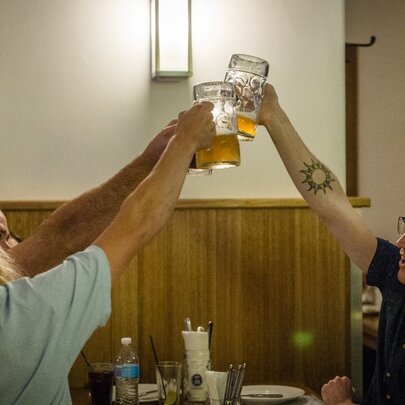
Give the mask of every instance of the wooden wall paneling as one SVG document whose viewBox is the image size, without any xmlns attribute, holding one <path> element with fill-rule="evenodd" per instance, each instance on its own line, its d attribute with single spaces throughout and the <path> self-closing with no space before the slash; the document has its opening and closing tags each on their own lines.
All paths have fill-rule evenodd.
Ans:
<svg viewBox="0 0 405 405">
<path fill-rule="evenodd" d="M 294 336 L 295 348 L 300 360 L 296 367 L 299 367 L 299 378 L 313 383 L 314 373 L 320 372 L 313 369 L 317 368 L 324 353 L 322 351 L 325 345 L 323 338 L 322 332 L 319 328 L 322 315 L 322 307 L 326 294 L 327 285 L 323 282 L 325 276 L 323 271 L 320 267 L 319 259 L 319 231 L 317 219 L 308 211 L 299 211 L 299 215 L 297 219 L 296 228 L 297 245 L 299 246 L 297 257 L 297 274 L 295 290 L 296 306 L 295 313 L 297 317 L 295 323 L 297 328 Z M 328 295 L 333 294 L 333 291 L 327 291 Z M 311 363 L 311 357 L 315 362 Z M 308 366 L 313 368 L 311 371 Z"/>
<path fill-rule="evenodd" d="M 10 212 L 5 211 L 10 231 L 11 231 L 23 239 L 29 236 L 31 229 L 35 229 L 35 224 L 32 224 L 31 216 L 29 212 L 23 211 L 18 213 Z M 39 220 L 37 226 L 40 222 Z"/>
<path fill-rule="evenodd" d="M 111 350 L 110 355 L 112 360 L 114 360 L 121 346 L 121 337 L 132 337 L 133 344 L 137 349 L 138 343 L 138 332 L 139 328 L 138 319 L 139 296 L 138 291 L 138 274 L 139 274 L 137 262 L 139 258 L 134 258 L 131 263 L 128 270 L 123 274 L 118 283 L 113 287 L 112 298 L 111 336 Z"/>
<path fill-rule="evenodd" d="M 181 334 L 184 318 L 191 317 L 194 327 L 201 325 L 206 327 L 207 323 L 212 318 L 212 308 L 215 308 L 215 253 L 216 249 L 215 244 L 215 212 L 211 210 L 177 210 L 172 219 L 150 245 L 139 255 L 140 269 L 139 295 L 144 298 L 139 300 L 140 306 L 140 353 L 148 361 L 142 377 L 150 381 L 155 380 L 153 365 L 153 359 L 150 346 L 149 335 L 153 337 L 160 359 L 173 360 L 183 360 L 184 346 Z"/>
<path fill-rule="evenodd" d="M 333 376 L 346 373 L 345 365 L 346 345 L 351 343 L 344 341 L 345 337 L 342 333 L 349 325 L 347 320 L 348 314 L 345 307 L 342 303 L 347 295 L 345 281 L 345 274 L 348 270 L 342 253 L 321 222 L 310 210 L 300 210 L 296 229 L 302 230 L 296 235 L 299 239 L 297 252 L 299 256 L 298 272 L 295 293 L 297 306 L 295 310 L 296 317 L 295 324 L 297 329 L 296 342 L 296 348 L 299 360 L 299 380 L 319 391 L 322 384 Z"/>
<path fill-rule="evenodd" d="M 228 210 L 219 208 L 216 212 L 216 293 L 216 299 L 217 303 L 216 316 L 213 320 L 214 324 L 214 343 L 212 349 L 213 369 L 221 371 L 227 370 L 230 363 L 237 364 L 245 360 L 242 355 L 243 345 L 243 337 L 245 330 L 241 328 L 249 325 L 243 325 L 243 309 L 242 260 L 245 249 L 242 238 L 243 228 L 243 211 L 239 209 Z"/>
<path fill-rule="evenodd" d="M 290 209 L 268 209 L 269 222 L 268 226 L 269 232 L 269 240 L 267 252 L 269 265 L 267 270 L 269 274 L 268 297 L 269 324 L 266 332 L 269 340 L 265 363 L 268 368 L 268 375 L 263 374 L 260 383 L 281 383 L 295 380 L 297 376 L 297 356 L 295 352 L 293 339 L 295 328 L 295 293 L 297 272 L 296 265 L 297 258 L 295 253 L 297 248 L 295 236 L 296 231 L 294 215 Z M 260 364 L 264 365 L 262 360 Z"/>
<path fill-rule="evenodd" d="M 246 382 L 263 381 L 271 377 L 271 371 L 275 369 L 270 366 L 274 352 L 273 339 L 274 335 L 271 331 L 271 314 L 270 273 L 268 257 L 268 252 L 270 243 L 269 236 L 269 218 L 267 210 L 260 210 L 248 209 L 243 211 L 242 246 L 242 257 L 241 261 L 242 269 L 241 289 L 243 298 L 242 297 L 240 310 L 243 315 L 235 332 L 243 338 L 242 357 L 239 361 L 246 361 L 248 365 L 246 372 Z M 267 361 L 263 362 L 264 357 Z"/>
<path fill-rule="evenodd" d="M 330 235 L 325 226 L 320 221 L 320 239 L 322 242 L 319 247 L 320 269 L 324 274 L 324 284 L 328 286 L 328 290 L 323 292 L 322 309 L 320 320 L 319 328 L 323 333 L 323 338 L 327 342 L 325 349 L 324 355 L 335 352 L 339 349 L 339 356 L 332 356 L 332 362 L 326 367 L 325 362 L 319 369 L 319 374 L 315 376 L 318 381 L 325 379 L 333 378 L 337 374 L 341 375 L 346 374 L 350 375 L 350 359 L 349 355 L 351 342 L 350 337 L 350 263 L 335 241 Z M 323 254 L 321 250 L 325 250 L 329 254 Z M 333 290 L 333 294 L 329 293 Z"/>
<path fill-rule="evenodd" d="M 325 296 L 321 321 L 323 325 L 323 329 L 334 331 L 335 335 L 332 334 L 328 335 L 329 351 L 333 351 L 339 348 L 341 355 L 339 362 L 329 366 L 329 370 L 324 369 L 324 374 L 319 376 L 330 378 L 334 377 L 333 370 L 338 370 L 338 374 L 346 373 L 350 376 L 351 324 L 351 298 L 350 261 L 340 248 L 335 240 L 330 236 L 329 232 L 320 220 L 320 235 L 322 242 L 320 248 L 325 250 L 329 254 L 320 254 L 320 261 L 321 269 L 325 275 L 325 284 L 335 291 L 330 298 L 328 293 Z M 333 316 L 327 316 L 324 314 L 336 314 Z"/>
<path fill-rule="evenodd" d="M 250 384 L 271 383 L 302 383 L 318 391 L 323 383 L 336 374 L 350 374 L 350 282 L 347 259 L 318 218 L 298 199 L 296 204 L 289 200 L 287 204 L 261 201 L 255 206 L 254 202 L 219 201 L 214 204 L 180 203 L 171 220 L 131 264 L 129 270 L 112 290 L 112 316 L 107 325 L 95 332 L 83 349 L 90 361 L 113 361 L 119 349 L 121 336 L 128 335 L 133 338 L 141 360 L 141 382 L 155 382 L 154 361 L 150 347 L 149 334 L 153 336 L 160 359 L 181 360 L 184 352 L 181 334 L 184 318 L 191 317 L 194 327 L 213 321 L 212 362 L 213 369 L 226 370 L 229 364 L 248 363 L 245 382 Z M 13 229 L 25 236 L 32 233 L 54 209 L 24 209 L 4 209 Z M 70 372 L 70 383 L 74 386 L 84 386 L 87 382 L 84 360 L 79 356 Z"/>
<path fill-rule="evenodd" d="M 174 324 L 175 314 L 170 311 L 175 308 L 170 308 L 174 292 L 171 257 L 173 249 L 172 244 L 173 240 L 171 222 L 164 229 L 148 246 L 138 257 L 139 269 L 139 297 L 138 301 L 139 309 L 138 347 L 141 364 L 141 378 L 142 382 L 155 381 L 154 361 L 150 343 L 149 334 L 153 337 L 160 360 L 177 360 L 172 343 L 173 336 L 178 330 L 179 326 Z"/>
<path fill-rule="evenodd" d="M 8 224 L 11 231 L 15 233 L 24 239 L 31 235 L 39 226 L 53 211 L 49 210 L 34 211 L 26 209 L 27 210 L 3 210 L 7 217 Z"/>
</svg>

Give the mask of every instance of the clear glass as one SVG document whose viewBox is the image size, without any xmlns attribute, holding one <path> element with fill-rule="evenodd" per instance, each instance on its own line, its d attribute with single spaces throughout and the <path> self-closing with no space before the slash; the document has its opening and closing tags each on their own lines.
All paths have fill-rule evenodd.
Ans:
<svg viewBox="0 0 405 405">
<path fill-rule="evenodd" d="M 91 363 L 88 369 L 88 373 L 90 392 L 91 397 L 92 405 L 110 405 L 112 401 L 112 392 L 114 372 L 114 365 L 110 363 Z"/>
<path fill-rule="evenodd" d="M 209 101 L 215 105 L 212 111 L 214 121 L 216 125 L 216 136 L 213 137 L 212 144 L 209 148 L 203 149 L 196 152 L 196 165 L 198 169 L 221 169 L 235 167 L 240 165 L 240 150 L 237 136 L 238 128 L 233 84 L 225 82 L 207 82 L 193 86 L 194 102 Z"/>
<path fill-rule="evenodd" d="M 158 392 L 159 403 L 162 405 L 179 405 L 180 403 L 181 372 L 181 363 L 173 361 L 162 361 L 157 364 L 155 369 L 156 375 L 156 380 Z"/>
<path fill-rule="evenodd" d="M 257 122 L 257 118 L 260 108 L 265 84 L 267 79 L 269 68 L 268 62 L 254 56 L 239 54 L 235 54 L 231 56 L 225 77 L 225 81 L 233 84 L 236 98 L 236 109 L 238 117 L 238 139 L 244 141 L 251 141 L 256 137 Z"/>
<path fill-rule="evenodd" d="M 189 167 L 187 173 L 189 175 L 198 176 L 211 175 L 212 173 L 212 169 L 201 169 L 197 168 L 196 157 L 195 153 Z"/>
</svg>

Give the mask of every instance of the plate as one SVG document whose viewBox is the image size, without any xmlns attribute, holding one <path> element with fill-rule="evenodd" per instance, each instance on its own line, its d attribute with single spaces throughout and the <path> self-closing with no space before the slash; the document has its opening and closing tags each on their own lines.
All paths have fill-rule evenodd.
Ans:
<svg viewBox="0 0 405 405">
<path fill-rule="evenodd" d="M 305 391 L 300 388 L 288 386 L 274 385 L 254 385 L 250 386 L 243 386 L 241 393 L 241 398 L 243 403 L 264 403 L 279 404 L 293 400 L 298 398 L 304 395 Z M 272 398 L 247 396 L 253 394 L 253 395 L 257 394 L 261 395 L 270 394 L 278 394 L 283 396 L 280 398 Z"/>
<path fill-rule="evenodd" d="M 158 401 L 157 385 L 155 384 L 146 384 L 140 383 L 139 385 L 138 383 L 138 388 L 139 402 L 145 403 L 150 402 L 154 402 Z"/>
</svg>

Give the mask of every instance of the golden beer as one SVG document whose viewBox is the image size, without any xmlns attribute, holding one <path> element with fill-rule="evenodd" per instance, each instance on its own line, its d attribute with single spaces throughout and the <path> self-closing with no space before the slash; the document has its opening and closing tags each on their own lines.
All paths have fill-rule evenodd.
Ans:
<svg viewBox="0 0 405 405">
<path fill-rule="evenodd" d="M 197 168 L 202 169 L 220 169 L 234 167 L 240 165 L 240 151 L 238 138 L 236 134 L 230 134 L 228 135 L 220 135 L 214 136 L 211 147 L 197 151 L 196 154 L 196 158 Z"/>
<path fill-rule="evenodd" d="M 203 169 L 197 168 L 196 155 L 197 154 L 194 154 L 191 162 L 190 163 L 187 173 L 189 175 L 197 176 L 210 175 L 212 174 L 212 170 L 210 169 Z"/>
<path fill-rule="evenodd" d="M 240 140 L 248 141 L 252 141 L 256 135 L 256 129 L 257 125 L 255 120 L 251 118 L 238 114 L 238 129 L 239 131 L 238 136 Z"/>
<path fill-rule="evenodd" d="M 195 102 L 210 101 L 214 106 L 212 111 L 213 121 L 215 124 L 216 134 L 212 139 L 210 147 L 200 150 L 196 152 L 196 159 L 197 169 L 222 169 L 240 166 L 240 152 L 239 147 L 237 117 L 235 105 L 234 87 L 232 83 L 215 81 L 197 84 L 193 88 L 194 98 Z"/>
<path fill-rule="evenodd" d="M 260 58 L 254 56 L 242 54 L 232 54 L 225 76 L 225 81 L 233 84 L 236 98 L 236 111 L 238 115 L 238 137 L 240 141 L 253 141 L 256 135 L 257 118 L 260 108 L 265 84 L 267 79 L 269 68 L 268 62 Z"/>
</svg>

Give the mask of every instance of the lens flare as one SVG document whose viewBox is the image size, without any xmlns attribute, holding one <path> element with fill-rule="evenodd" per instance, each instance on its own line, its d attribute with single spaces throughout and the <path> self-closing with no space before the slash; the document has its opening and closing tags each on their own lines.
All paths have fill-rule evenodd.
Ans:
<svg viewBox="0 0 405 405">
<path fill-rule="evenodd" d="M 313 344 L 314 340 L 314 336 L 313 332 L 304 330 L 299 330 L 294 332 L 293 337 L 292 336 L 294 345 L 298 348 L 307 348 L 309 347 Z"/>
</svg>

